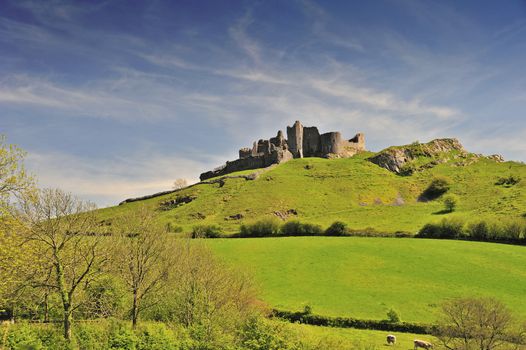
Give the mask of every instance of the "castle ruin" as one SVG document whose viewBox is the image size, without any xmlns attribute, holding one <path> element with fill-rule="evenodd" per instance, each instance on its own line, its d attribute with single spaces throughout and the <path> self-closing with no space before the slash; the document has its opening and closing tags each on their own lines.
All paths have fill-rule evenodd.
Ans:
<svg viewBox="0 0 526 350">
<path fill-rule="evenodd" d="M 294 158 L 314 157 L 335 158 L 341 158 L 350 157 L 359 152 L 365 150 L 365 136 L 361 133 L 356 134 L 353 138 L 348 140 L 343 139 L 340 132 L 328 132 L 321 135 L 316 127 L 305 127 L 297 120 L 292 127 L 287 127 L 287 139 L 285 139 L 282 130 L 278 131 L 277 136 L 266 140 L 262 139 L 253 143 L 252 148 L 243 148 L 239 150 L 239 159 L 232 161 L 227 161 L 225 165 L 210 171 L 200 174 L 201 181 L 211 178 L 224 175 L 238 171 L 262 168 L 275 164 L 279 164 Z"/>
</svg>

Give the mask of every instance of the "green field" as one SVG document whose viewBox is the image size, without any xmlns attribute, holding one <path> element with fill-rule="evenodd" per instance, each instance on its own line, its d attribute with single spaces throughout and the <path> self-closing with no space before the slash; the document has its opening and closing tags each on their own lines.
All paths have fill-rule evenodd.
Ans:
<svg viewBox="0 0 526 350">
<path fill-rule="evenodd" d="M 514 162 L 499 163 L 485 158 L 476 159 L 468 165 L 458 166 L 456 159 L 416 173 L 410 176 L 399 176 L 366 160 L 373 153 L 363 153 L 347 159 L 332 159 L 312 158 L 296 159 L 264 171 L 257 180 L 227 179 L 224 184 L 199 184 L 172 194 L 104 209 L 99 212 L 103 218 L 110 219 L 144 204 L 156 213 L 160 222 L 186 232 L 191 231 L 193 226 L 200 224 L 212 224 L 221 226 L 227 234 L 237 232 L 241 224 L 255 221 L 264 217 L 276 217 L 276 212 L 286 212 L 292 208 L 297 214 L 288 218 L 318 224 L 325 228 L 336 220 L 345 221 L 352 229 L 364 229 L 370 227 L 383 232 L 407 231 L 414 234 L 426 223 L 440 220 L 445 217 L 458 217 L 470 221 L 477 219 L 494 219 L 521 218 L 526 212 L 526 165 Z M 456 194 L 461 199 L 458 208 L 454 213 L 442 214 L 443 205 L 441 201 L 421 202 L 417 199 L 435 176 L 445 176 L 451 181 L 450 193 Z M 194 199 L 189 203 L 161 211 L 161 202 L 189 195 Z M 498 178 L 511 176 L 525 179 L 510 187 L 494 185 Z M 239 214 L 242 219 L 228 219 Z"/>
<path fill-rule="evenodd" d="M 290 327 L 298 332 L 306 343 L 313 344 L 325 341 L 333 342 L 339 345 L 343 345 L 345 349 L 381 349 L 386 347 L 386 335 L 390 333 L 384 331 L 362 330 L 346 328 L 347 329 L 340 328 L 320 327 L 297 324 L 291 324 Z M 413 339 L 420 339 L 426 340 L 436 344 L 437 342 L 435 337 L 428 335 L 420 335 L 408 333 L 400 333 L 392 332 L 397 337 L 397 343 L 389 348 L 402 350 L 413 349 Z"/>
<path fill-rule="evenodd" d="M 519 316 L 526 317 L 526 304 L 523 299 L 526 294 L 526 247 L 487 243 L 459 241 L 385 238 L 331 237 L 289 237 L 287 238 L 223 239 L 207 240 L 208 244 L 215 253 L 227 262 L 248 270 L 253 274 L 260 288 L 263 300 L 273 307 L 299 311 L 306 305 L 311 305 L 315 314 L 376 319 L 384 319 L 389 308 L 397 309 L 403 321 L 424 322 L 435 322 L 440 302 L 448 298 L 463 296 L 494 296 L 513 309 Z"/>
</svg>

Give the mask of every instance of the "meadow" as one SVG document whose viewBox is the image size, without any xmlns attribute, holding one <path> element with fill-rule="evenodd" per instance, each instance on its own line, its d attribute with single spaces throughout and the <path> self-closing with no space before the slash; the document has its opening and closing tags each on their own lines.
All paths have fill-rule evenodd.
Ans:
<svg viewBox="0 0 526 350">
<path fill-rule="evenodd" d="M 501 300 L 519 316 L 526 317 L 526 306 L 523 299 L 526 294 L 526 247 L 500 244 L 460 241 L 396 238 L 326 237 L 286 237 L 284 238 L 226 239 L 207 240 L 207 244 L 216 254 L 229 263 L 245 269 L 254 275 L 264 301 L 272 307 L 294 311 L 301 310 L 307 305 L 311 306 L 314 313 L 332 316 L 348 316 L 367 319 L 384 319 L 391 308 L 397 311 L 403 321 L 433 323 L 437 318 L 441 302 L 449 298 L 464 296 L 490 296 Z"/>
</svg>

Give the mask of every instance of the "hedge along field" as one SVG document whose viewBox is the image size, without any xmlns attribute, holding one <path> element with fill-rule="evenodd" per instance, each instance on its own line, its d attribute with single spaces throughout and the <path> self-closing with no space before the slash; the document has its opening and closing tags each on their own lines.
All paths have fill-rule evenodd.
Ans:
<svg viewBox="0 0 526 350">
<path fill-rule="evenodd" d="M 309 304 L 316 314 L 334 316 L 348 316 L 371 319 L 385 319 L 387 311 L 393 307 L 405 322 L 434 322 L 438 315 L 440 303 L 447 298 L 463 296 L 493 296 L 505 303 L 520 317 L 526 318 L 526 304 L 523 299 L 526 294 L 526 247 L 491 243 L 422 239 L 342 237 L 283 237 L 285 238 L 223 239 L 206 240 L 215 253 L 230 263 L 241 266 L 252 272 L 260 286 L 263 299 L 272 307 L 296 311 Z"/>
</svg>

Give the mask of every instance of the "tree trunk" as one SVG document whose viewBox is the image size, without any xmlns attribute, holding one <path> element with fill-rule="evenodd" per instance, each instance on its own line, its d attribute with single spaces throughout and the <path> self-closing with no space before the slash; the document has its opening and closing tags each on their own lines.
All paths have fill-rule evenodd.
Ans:
<svg viewBox="0 0 526 350">
<path fill-rule="evenodd" d="M 68 311 L 64 310 L 64 321 L 63 319 L 64 327 L 64 338 L 69 341 L 71 340 L 71 325 L 72 319 L 71 310 L 66 310 Z"/>
<path fill-rule="evenodd" d="M 69 341 L 71 340 L 71 328 L 72 312 L 72 308 L 70 294 L 67 289 L 64 274 L 63 268 L 60 260 L 57 254 L 55 252 L 55 265 L 57 276 L 57 285 L 59 289 L 62 301 L 63 309 L 63 318 L 64 338 Z"/>
<path fill-rule="evenodd" d="M 48 293 L 45 294 L 44 303 L 44 323 L 49 323 L 49 303 L 48 299 L 49 299 Z"/>
<path fill-rule="evenodd" d="M 138 297 L 138 292 L 139 291 L 135 290 L 133 292 L 133 296 L 132 315 L 132 328 L 135 329 L 136 329 L 137 324 L 138 320 L 138 302 L 139 304 Z"/>
</svg>

